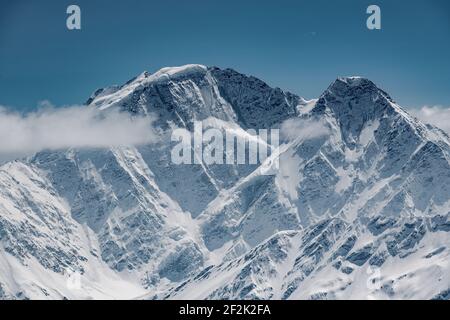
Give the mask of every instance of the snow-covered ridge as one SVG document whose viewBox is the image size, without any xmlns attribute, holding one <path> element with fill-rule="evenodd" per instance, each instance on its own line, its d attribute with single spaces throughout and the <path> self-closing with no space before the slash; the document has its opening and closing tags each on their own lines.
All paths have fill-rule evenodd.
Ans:
<svg viewBox="0 0 450 320">
<path fill-rule="evenodd" d="M 122 86 L 115 86 L 97 90 L 86 103 L 89 105 L 97 106 L 102 110 L 111 106 L 123 99 L 135 90 L 140 87 L 154 83 L 165 82 L 182 78 L 187 78 L 191 76 L 203 75 L 207 70 L 206 66 L 195 64 L 190 64 L 178 67 L 169 67 L 163 68 L 152 74 L 145 71 L 138 76 L 132 79 Z"/>
<path fill-rule="evenodd" d="M 153 113 L 160 117 L 165 118 L 175 116 L 177 125 L 190 127 L 193 120 L 202 120 L 211 116 L 228 121 L 238 121 L 243 127 L 260 128 L 269 128 L 298 113 L 300 106 L 306 105 L 307 101 L 301 97 L 277 88 L 272 88 L 257 78 L 239 73 L 231 69 L 222 69 L 215 67 L 207 67 L 200 65 L 188 65 L 180 67 L 164 68 L 152 74 L 145 72 L 122 85 L 97 90 L 87 101 L 88 106 L 104 110 L 114 107 L 130 112 L 147 115 Z"/>
</svg>

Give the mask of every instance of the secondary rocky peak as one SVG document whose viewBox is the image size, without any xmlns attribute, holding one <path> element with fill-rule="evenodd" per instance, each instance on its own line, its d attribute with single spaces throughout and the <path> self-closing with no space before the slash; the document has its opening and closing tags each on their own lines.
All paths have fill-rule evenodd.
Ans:
<svg viewBox="0 0 450 320">
<path fill-rule="evenodd" d="M 391 97 L 384 91 L 379 88 L 375 83 L 368 79 L 363 77 L 357 76 L 353 76 L 349 77 L 340 77 L 335 80 L 327 89 L 323 95 L 327 97 L 334 96 L 336 99 L 341 98 L 356 98 L 359 96 L 364 96 L 371 95 L 374 99 L 378 96 L 382 97 L 392 102 Z"/>
<path fill-rule="evenodd" d="M 344 140 L 348 142 L 352 142 L 357 140 L 361 132 L 367 123 L 378 120 L 386 116 L 394 116 L 397 112 L 398 107 L 395 107 L 395 103 L 388 94 L 376 86 L 373 82 L 366 78 L 352 76 L 354 77 L 341 77 L 335 80 L 320 97 L 315 107 L 315 111 L 321 113 L 327 110 L 335 117 L 341 128 Z"/>
</svg>

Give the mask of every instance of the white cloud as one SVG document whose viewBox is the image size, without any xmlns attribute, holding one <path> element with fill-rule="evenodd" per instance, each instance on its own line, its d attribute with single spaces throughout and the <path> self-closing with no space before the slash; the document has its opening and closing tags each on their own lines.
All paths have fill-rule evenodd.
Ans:
<svg viewBox="0 0 450 320">
<path fill-rule="evenodd" d="M 450 108 L 439 106 L 425 106 L 420 109 L 416 110 L 409 111 L 420 120 L 425 123 L 433 125 L 441 129 L 450 134 Z"/>
<path fill-rule="evenodd" d="M 22 114 L 0 106 L 0 162 L 46 150 L 54 150 L 70 148 L 101 148 L 147 144 L 157 140 L 152 127 L 152 118 L 136 117 L 132 119 L 129 114 L 112 111 L 100 111 L 96 109 L 84 106 L 76 106 L 60 108 L 56 108 L 47 105 L 34 112 Z"/>
<path fill-rule="evenodd" d="M 286 139 L 291 140 L 299 138 L 304 139 L 311 139 L 327 135 L 330 133 L 328 128 L 323 121 L 306 120 L 299 118 L 292 118 L 294 119 L 289 119 L 283 122 L 280 133 L 282 137 Z"/>
</svg>

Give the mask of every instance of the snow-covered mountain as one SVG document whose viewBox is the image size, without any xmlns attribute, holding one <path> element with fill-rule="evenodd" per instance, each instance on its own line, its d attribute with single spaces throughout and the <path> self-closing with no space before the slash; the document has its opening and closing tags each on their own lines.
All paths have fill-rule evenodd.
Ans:
<svg viewBox="0 0 450 320">
<path fill-rule="evenodd" d="M 89 298 L 190 299 L 341 299 L 450 298 L 450 138 L 438 128 L 420 123 L 369 80 L 357 77 L 338 78 L 317 100 L 307 100 L 230 69 L 188 65 L 183 67 L 165 68 L 153 74 L 145 72 L 123 85 L 98 90 L 88 99 L 86 108 L 97 108 L 105 112 L 118 109 L 135 117 L 153 117 L 158 141 L 150 145 L 104 149 L 76 149 L 41 152 L 25 160 L 10 162 L 0 167 L 0 298 L 78 299 Z M 192 131 L 196 121 L 202 121 L 204 126 L 245 136 L 248 129 L 280 129 L 291 133 L 284 136 L 278 149 L 280 166 L 273 175 L 265 175 L 260 167 L 270 165 L 270 158 L 262 165 L 227 165 L 211 164 L 176 165 L 171 160 L 172 142 L 169 135 L 176 127 Z"/>
</svg>

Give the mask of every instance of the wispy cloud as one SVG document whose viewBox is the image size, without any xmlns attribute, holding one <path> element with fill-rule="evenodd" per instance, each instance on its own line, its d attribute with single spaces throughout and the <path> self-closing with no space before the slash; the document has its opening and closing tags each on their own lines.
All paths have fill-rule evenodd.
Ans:
<svg viewBox="0 0 450 320">
<path fill-rule="evenodd" d="M 71 148 L 104 148 L 118 146 L 125 146 L 145 144 L 155 141 L 156 137 L 152 128 L 152 119 L 148 117 L 139 117 L 132 119 L 129 114 L 112 111 L 104 112 L 84 106 L 75 106 L 60 108 L 59 109 L 47 104 L 36 111 L 24 114 L 12 111 L 8 108 L 0 107 L 0 161 L 30 154 L 44 150 L 53 150 Z"/>
<path fill-rule="evenodd" d="M 289 119 L 283 122 L 280 132 L 282 138 L 289 140 L 293 140 L 297 138 L 306 139 L 304 140 L 320 137 L 326 135 L 330 133 L 328 128 L 323 121 L 306 120 L 299 118 L 292 118 L 294 119 Z"/>
<path fill-rule="evenodd" d="M 436 106 L 425 106 L 420 109 L 416 110 L 411 110 L 411 113 L 423 122 L 433 125 L 441 129 L 450 134 L 450 107 Z"/>
</svg>

